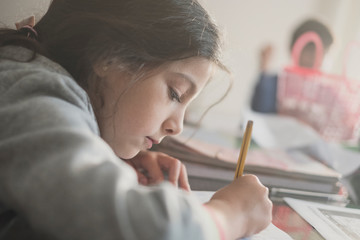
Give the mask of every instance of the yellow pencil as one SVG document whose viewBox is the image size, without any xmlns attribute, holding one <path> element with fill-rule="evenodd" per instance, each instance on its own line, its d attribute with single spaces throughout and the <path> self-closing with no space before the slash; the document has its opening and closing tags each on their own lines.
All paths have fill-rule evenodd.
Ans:
<svg viewBox="0 0 360 240">
<path fill-rule="evenodd" d="M 234 179 L 235 179 L 242 175 L 243 173 L 245 162 L 246 157 L 249 146 L 250 145 L 253 122 L 254 121 L 249 120 L 247 123 L 245 132 L 243 138 L 242 142 L 239 156 L 235 173 Z"/>
</svg>

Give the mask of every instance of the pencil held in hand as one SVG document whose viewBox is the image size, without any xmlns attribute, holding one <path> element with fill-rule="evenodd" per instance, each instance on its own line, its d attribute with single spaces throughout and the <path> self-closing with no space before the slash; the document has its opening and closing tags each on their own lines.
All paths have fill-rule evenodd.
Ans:
<svg viewBox="0 0 360 240">
<path fill-rule="evenodd" d="M 253 121 L 249 120 L 247 123 L 245 132 L 243 137 L 243 141 L 242 142 L 239 156 L 235 173 L 235 175 L 234 179 L 235 179 L 242 175 L 243 173 L 245 162 L 245 161 L 249 146 L 250 146 L 251 136 L 252 131 Z"/>
</svg>

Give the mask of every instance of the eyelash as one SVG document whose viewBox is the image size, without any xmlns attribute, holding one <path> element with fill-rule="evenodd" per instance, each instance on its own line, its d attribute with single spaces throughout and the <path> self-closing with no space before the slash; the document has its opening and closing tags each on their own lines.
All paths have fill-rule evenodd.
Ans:
<svg viewBox="0 0 360 240">
<path fill-rule="evenodd" d="M 171 100 L 174 100 L 180 103 L 181 103 L 181 99 L 177 92 L 173 89 L 174 88 L 169 87 L 169 96 Z"/>
</svg>

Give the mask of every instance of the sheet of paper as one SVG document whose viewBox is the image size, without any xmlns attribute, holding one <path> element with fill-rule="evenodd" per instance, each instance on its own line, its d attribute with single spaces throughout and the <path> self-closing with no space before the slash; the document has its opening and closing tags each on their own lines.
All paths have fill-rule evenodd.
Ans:
<svg viewBox="0 0 360 240">
<path fill-rule="evenodd" d="M 325 142 L 315 130 L 303 123 L 291 117 L 282 116 L 277 114 L 263 114 L 247 110 L 245 113 L 246 118 L 254 120 L 254 125 L 252 137 L 259 146 L 263 148 L 271 148 L 290 149 L 302 151 L 336 170 L 344 176 L 351 174 L 360 167 L 360 153 L 345 149 L 338 144 Z"/>
<path fill-rule="evenodd" d="M 284 198 L 285 202 L 286 202 L 301 216 L 317 230 L 325 239 L 330 240 L 356 240 L 360 239 L 360 209 L 355 209 L 340 207 L 329 205 L 311 202 L 290 198 Z"/>
<path fill-rule="evenodd" d="M 250 237 L 241 240 L 291 240 L 292 238 L 287 234 L 281 230 L 271 223 L 268 227 L 259 233 Z M 207 202 L 211 198 L 214 193 L 215 192 L 209 191 L 193 191 L 193 192 L 198 199 L 202 202 Z"/>
<path fill-rule="evenodd" d="M 326 164 L 345 176 L 349 175 L 356 171 L 360 166 L 360 153 L 342 148 L 342 147 L 336 144 L 325 143 L 322 139 L 318 141 L 311 144 L 300 147 L 295 148 L 295 149 L 303 152 Z"/>
<path fill-rule="evenodd" d="M 310 127 L 291 117 L 281 116 L 277 114 L 266 114 L 258 113 L 250 110 L 246 110 L 244 114 L 246 119 L 252 119 L 254 122 L 254 127 L 253 131 L 252 136 L 256 143 L 263 148 L 280 148 L 285 149 L 299 147 L 311 144 L 318 141 L 321 137 Z"/>
</svg>

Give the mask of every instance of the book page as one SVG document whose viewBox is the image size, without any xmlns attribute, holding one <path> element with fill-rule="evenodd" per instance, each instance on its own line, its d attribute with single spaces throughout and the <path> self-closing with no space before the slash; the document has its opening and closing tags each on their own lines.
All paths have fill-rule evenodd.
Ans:
<svg viewBox="0 0 360 240">
<path fill-rule="evenodd" d="M 245 164 L 245 172 L 254 173 L 274 174 L 283 176 L 307 178 L 307 179 L 324 181 L 326 180 L 334 182 L 338 181 L 341 175 L 339 173 L 300 151 L 293 150 L 271 149 L 250 149 L 248 152 Z M 163 148 L 161 151 L 185 161 L 189 161 L 234 169 L 236 168 L 236 166 L 240 150 L 211 143 L 194 138 L 190 139 L 180 136 L 175 136 L 169 137 L 163 141 Z"/>
<path fill-rule="evenodd" d="M 332 240 L 336 240 L 340 239 L 345 240 L 355 240 L 360 239 L 360 210 L 358 209 L 347 208 L 336 206 L 312 202 L 290 198 L 284 198 L 285 202 L 286 202 L 300 215 L 316 229 L 325 239 Z"/>
<path fill-rule="evenodd" d="M 255 122 L 252 136 L 255 141 L 261 148 L 270 149 L 278 148 L 281 149 L 296 149 L 324 163 L 334 169 L 338 172 L 345 176 L 350 174 L 360 167 L 360 153 L 358 152 L 348 150 L 339 144 L 327 142 L 323 140 L 317 132 L 310 127 L 292 117 L 289 117 L 277 114 L 265 114 L 247 110 L 245 113 L 245 119 L 251 119 Z"/>
<path fill-rule="evenodd" d="M 310 127 L 292 117 L 275 114 L 267 114 L 255 112 L 249 109 L 244 112 L 244 119 L 252 119 L 256 125 L 254 124 L 253 136 L 254 140 L 258 143 L 260 147 L 270 149 L 275 148 L 286 149 L 299 147 L 311 144 L 321 139 L 320 135 L 314 130 Z"/>
</svg>

